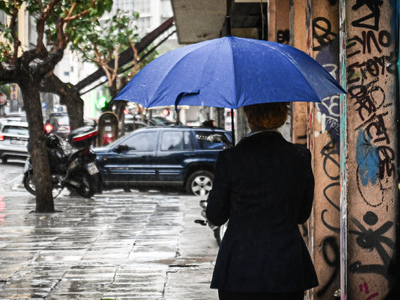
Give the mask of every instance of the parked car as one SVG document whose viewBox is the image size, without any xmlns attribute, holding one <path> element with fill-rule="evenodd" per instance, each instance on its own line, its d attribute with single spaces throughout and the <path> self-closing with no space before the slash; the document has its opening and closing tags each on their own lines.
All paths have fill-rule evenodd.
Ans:
<svg viewBox="0 0 400 300">
<path fill-rule="evenodd" d="M 50 114 L 48 119 L 45 124 L 51 124 L 53 128 L 52 127 L 52 131 L 60 137 L 66 139 L 67 139 L 68 135 L 70 132 L 70 122 L 68 113 L 62 112 L 55 112 L 57 113 L 52 113 Z M 87 126 L 97 127 L 97 122 L 94 120 L 89 118 L 85 118 L 84 121 L 84 125 Z"/>
<path fill-rule="evenodd" d="M 27 147 L 28 143 L 29 135 L 28 122 L 6 122 L 0 131 L 0 157 L 3 163 L 7 163 L 8 159 L 21 159 L 25 160 L 29 156 Z"/>
<path fill-rule="evenodd" d="M 130 114 L 126 114 L 124 118 L 125 122 L 130 121 L 141 122 L 147 125 L 148 126 L 172 126 L 177 125 L 176 122 L 171 121 L 163 117 L 159 116 L 152 116 L 151 119 L 144 118 L 144 120 L 142 120 L 142 118 L 139 114 L 135 115 Z M 183 125 L 180 121 L 178 125 Z"/>
<path fill-rule="evenodd" d="M 4 118 L 8 119 L 10 121 L 27 122 L 27 120 L 26 113 L 24 112 L 9 112 L 11 113 L 7 113 Z"/>
<path fill-rule="evenodd" d="M 212 187 L 214 170 L 219 151 L 232 146 L 232 140 L 231 133 L 222 129 L 210 128 L 196 128 L 180 126 L 168 126 L 158 127 L 154 126 L 139 129 L 127 135 L 104 147 L 93 149 L 97 156 L 97 161 L 102 183 L 104 189 L 122 188 L 126 189 L 159 186 L 172 186 L 185 188 L 187 192 L 200 196 L 207 196 Z"/>
<path fill-rule="evenodd" d="M 124 125 L 124 135 L 128 134 L 138 129 L 150 126 L 154 126 L 140 121 L 129 120 L 125 120 Z"/>
<path fill-rule="evenodd" d="M 5 115 L 0 118 L 0 129 L 6 124 L 12 122 L 27 122 L 26 115 L 25 113 L 13 112 Z"/>
<path fill-rule="evenodd" d="M 151 121 L 156 125 L 161 126 L 163 125 L 170 126 L 176 125 L 176 122 L 173 122 L 165 118 L 158 116 L 154 116 Z M 179 121 L 179 125 L 182 125 L 181 121 L 180 123 Z"/>
<path fill-rule="evenodd" d="M 52 131 L 59 136 L 65 139 L 68 135 L 70 131 L 70 128 L 69 117 L 67 113 L 52 113 L 49 115 L 49 119 L 45 122 L 51 124 L 53 127 Z"/>
</svg>

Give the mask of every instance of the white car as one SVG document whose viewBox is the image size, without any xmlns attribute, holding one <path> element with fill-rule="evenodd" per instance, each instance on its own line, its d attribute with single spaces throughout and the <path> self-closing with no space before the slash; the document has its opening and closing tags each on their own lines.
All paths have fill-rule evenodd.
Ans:
<svg viewBox="0 0 400 300">
<path fill-rule="evenodd" d="M 28 123 L 26 122 L 9 122 L 4 124 L 0 131 L 0 157 L 3 163 L 6 163 L 8 159 L 21 159 L 25 160 L 29 156 L 28 149 L 27 150 L 29 136 Z"/>
</svg>

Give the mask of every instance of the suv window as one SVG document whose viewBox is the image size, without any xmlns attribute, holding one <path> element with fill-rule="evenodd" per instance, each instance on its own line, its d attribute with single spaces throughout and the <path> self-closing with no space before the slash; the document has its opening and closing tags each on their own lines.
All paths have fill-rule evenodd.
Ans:
<svg viewBox="0 0 400 300">
<path fill-rule="evenodd" d="M 156 150 L 157 140 L 157 133 L 155 132 L 144 132 L 136 135 L 132 138 L 128 139 L 126 145 L 131 149 L 129 150 L 144 151 L 154 151 Z"/>
<path fill-rule="evenodd" d="M 29 135 L 29 131 L 27 127 L 19 126 L 4 126 L 3 131 L 1 132 L 5 133 L 19 135 Z"/>
<path fill-rule="evenodd" d="M 209 131 L 196 130 L 196 139 L 199 141 L 201 149 L 224 149 L 230 147 L 230 142 L 226 136 L 222 133 Z"/>
<path fill-rule="evenodd" d="M 193 148 L 193 142 L 191 138 L 190 133 L 187 131 L 180 132 L 172 131 L 166 131 L 162 133 L 161 146 L 161 151 L 175 151 L 192 150 Z"/>
</svg>

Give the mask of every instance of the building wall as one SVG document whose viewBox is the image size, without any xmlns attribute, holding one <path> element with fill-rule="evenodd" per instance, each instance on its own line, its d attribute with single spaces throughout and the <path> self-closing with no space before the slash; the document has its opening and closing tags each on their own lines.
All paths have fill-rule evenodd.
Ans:
<svg viewBox="0 0 400 300">
<path fill-rule="evenodd" d="M 110 15 L 114 15 L 118 9 L 132 13 L 134 11 L 139 12 L 139 18 L 136 24 L 142 37 L 150 32 L 164 22 L 164 21 L 173 16 L 172 6 L 170 0 L 114 0 L 113 7 L 111 13 L 106 15 L 105 18 Z"/>
</svg>

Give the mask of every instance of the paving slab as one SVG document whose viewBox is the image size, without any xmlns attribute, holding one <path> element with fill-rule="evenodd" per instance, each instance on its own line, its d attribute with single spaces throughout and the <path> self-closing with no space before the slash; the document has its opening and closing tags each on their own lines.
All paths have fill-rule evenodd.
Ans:
<svg viewBox="0 0 400 300">
<path fill-rule="evenodd" d="M 15 187 L 13 190 L 0 191 L 0 300 L 11 299 L 147 299 L 198 299 L 205 300 L 217 299 L 217 292 L 209 287 L 218 247 L 210 229 L 193 222 L 200 218 L 199 198 L 181 193 L 149 191 L 143 194 L 133 190 L 130 194 L 119 191 L 106 192 L 89 199 L 69 196 L 68 192 L 63 192 L 55 201 L 56 213 L 50 214 L 35 213 L 35 198 Z"/>
</svg>

